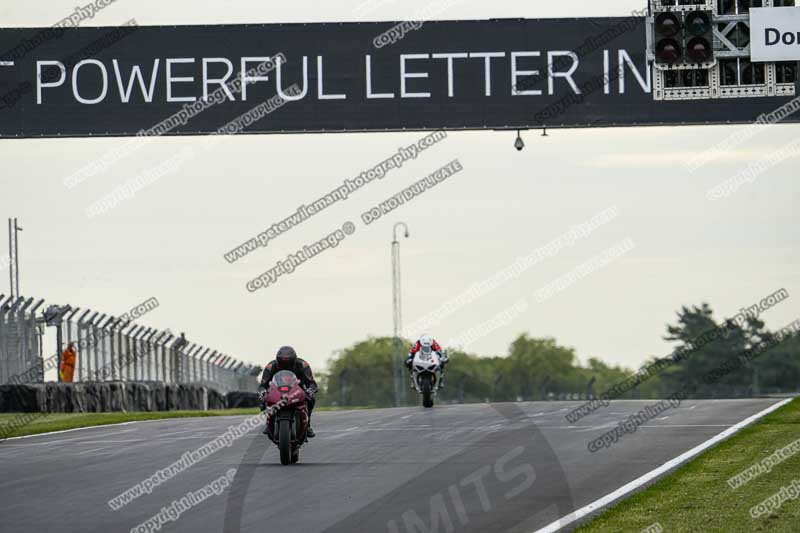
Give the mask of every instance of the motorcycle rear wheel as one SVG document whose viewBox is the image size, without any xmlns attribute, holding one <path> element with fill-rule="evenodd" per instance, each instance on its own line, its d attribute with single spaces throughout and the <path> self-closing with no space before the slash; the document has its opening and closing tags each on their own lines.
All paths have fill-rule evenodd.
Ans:
<svg viewBox="0 0 800 533">
<path fill-rule="evenodd" d="M 281 464 L 286 465 L 290 464 L 292 455 L 291 436 L 291 428 L 289 420 L 279 420 L 279 430 L 278 428 L 280 458 Z"/>
</svg>

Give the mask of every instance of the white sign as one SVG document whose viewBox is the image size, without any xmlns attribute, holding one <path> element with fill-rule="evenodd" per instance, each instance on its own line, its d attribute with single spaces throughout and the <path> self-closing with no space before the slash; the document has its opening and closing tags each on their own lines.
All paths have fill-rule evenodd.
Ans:
<svg viewBox="0 0 800 533">
<path fill-rule="evenodd" d="M 751 60 L 757 62 L 794 61 L 800 60 L 800 7 L 772 7 L 770 8 L 751 8 L 750 13 L 751 45 Z"/>
</svg>

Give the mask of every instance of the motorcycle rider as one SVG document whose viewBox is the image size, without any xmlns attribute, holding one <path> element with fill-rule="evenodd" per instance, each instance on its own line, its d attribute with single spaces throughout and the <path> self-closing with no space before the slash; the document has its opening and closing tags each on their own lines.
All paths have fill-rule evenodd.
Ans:
<svg viewBox="0 0 800 533">
<path fill-rule="evenodd" d="M 317 384 L 315 380 L 309 363 L 298 357 L 294 349 L 290 346 L 282 346 L 277 352 L 275 360 L 269 362 L 266 366 L 263 372 L 258 392 L 262 407 L 264 411 L 265 396 L 271 380 L 280 370 L 291 370 L 300 381 L 302 387 L 305 391 L 309 418 L 309 425 L 307 429 L 307 437 L 312 438 L 316 435 L 311 426 L 310 419 L 315 403 L 315 396 L 318 390 Z M 267 434 L 268 423 L 263 433 Z"/>
<path fill-rule="evenodd" d="M 406 367 L 411 370 L 415 355 L 420 351 L 425 354 L 429 353 L 433 351 L 440 353 L 441 375 L 441 380 L 439 386 L 443 388 L 445 366 L 449 359 L 443 352 L 441 347 L 433 337 L 427 334 L 420 335 L 420 337 L 412 347 L 405 362 Z"/>
</svg>

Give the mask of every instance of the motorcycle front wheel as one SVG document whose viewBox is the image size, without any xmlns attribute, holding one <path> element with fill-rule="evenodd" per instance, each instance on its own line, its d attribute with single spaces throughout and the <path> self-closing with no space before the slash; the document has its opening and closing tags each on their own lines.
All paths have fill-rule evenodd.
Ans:
<svg viewBox="0 0 800 533">
<path fill-rule="evenodd" d="M 291 437 L 291 428 L 289 420 L 280 420 L 278 429 L 280 458 L 281 464 L 286 465 L 290 464 L 292 456 Z"/>
<path fill-rule="evenodd" d="M 421 386 L 423 398 L 423 406 L 426 408 L 430 408 L 433 406 L 432 389 L 432 383 L 430 374 L 425 374 L 420 377 L 421 382 Z"/>
</svg>

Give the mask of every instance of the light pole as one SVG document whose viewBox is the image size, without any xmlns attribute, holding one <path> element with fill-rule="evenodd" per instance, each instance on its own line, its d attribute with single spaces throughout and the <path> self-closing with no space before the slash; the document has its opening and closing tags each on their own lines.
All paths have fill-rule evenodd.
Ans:
<svg viewBox="0 0 800 533">
<path fill-rule="evenodd" d="M 394 328 L 393 347 L 393 366 L 395 406 L 401 405 L 401 395 L 403 400 L 405 399 L 405 389 L 402 384 L 403 378 L 401 348 L 401 342 L 400 338 L 402 327 L 401 284 L 400 259 L 400 245 L 397 236 L 397 230 L 401 225 L 404 229 L 404 235 L 406 239 L 410 236 L 407 225 L 402 222 L 397 222 L 393 227 L 393 239 L 391 243 L 392 275 L 393 303 L 393 324 Z"/>
</svg>

